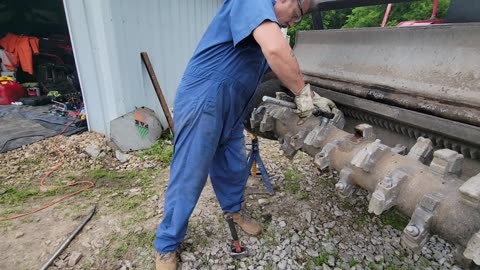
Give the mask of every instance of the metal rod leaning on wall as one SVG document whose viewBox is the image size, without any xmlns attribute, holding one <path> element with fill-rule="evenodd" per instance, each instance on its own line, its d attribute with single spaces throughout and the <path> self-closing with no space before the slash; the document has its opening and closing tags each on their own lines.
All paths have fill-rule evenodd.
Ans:
<svg viewBox="0 0 480 270">
<path fill-rule="evenodd" d="M 157 78 L 155 72 L 151 63 L 148 55 L 147 52 L 141 52 L 141 56 L 149 75 L 156 92 L 166 118 L 170 129 L 171 129 L 172 135 L 174 132 L 174 128 L 173 119 L 170 113 L 168 106 Z"/>
</svg>

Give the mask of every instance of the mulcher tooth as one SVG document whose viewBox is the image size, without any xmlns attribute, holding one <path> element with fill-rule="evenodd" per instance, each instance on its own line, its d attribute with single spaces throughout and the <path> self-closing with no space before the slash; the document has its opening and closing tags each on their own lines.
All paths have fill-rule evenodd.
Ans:
<svg viewBox="0 0 480 270">
<path fill-rule="evenodd" d="M 433 145 L 430 139 L 422 137 L 418 137 L 416 144 L 412 147 L 407 155 L 408 158 L 422 162 L 423 164 L 427 164 L 432 159 L 433 155 Z"/>
<path fill-rule="evenodd" d="M 283 139 L 283 142 L 280 148 L 283 152 L 283 153 L 287 158 L 291 159 L 295 156 L 298 151 L 292 146 L 291 141 L 292 135 L 290 134 L 286 134 Z"/>
<path fill-rule="evenodd" d="M 461 175 L 463 163 L 464 158 L 463 155 L 455 151 L 448 149 L 442 149 L 434 152 L 434 157 L 430 165 L 430 172 L 434 175 L 440 177 L 444 179 L 456 179 L 456 177 Z"/>
<path fill-rule="evenodd" d="M 369 204 L 369 213 L 373 213 L 379 215 L 385 211 L 396 205 L 398 196 L 400 191 L 400 184 L 405 181 L 411 176 L 401 169 L 395 169 L 391 174 L 386 176 L 383 180 L 378 183 L 375 190 L 372 195 Z"/>
<path fill-rule="evenodd" d="M 269 112 L 267 111 L 263 116 L 263 118 L 261 122 L 260 123 L 260 132 L 266 132 L 273 131 L 275 126 L 275 119 L 271 116 Z"/>
<path fill-rule="evenodd" d="M 344 198 L 349 197 L 352 195 L 356 188 L 355 185 L 353 185 L 352 181 L 353 173 L 352 169 L 348 168 L 344 168 L 340 171 L 339 180 L 336 184 L 335 187 L 340 197 Z"/>
<path fill-rule="evenodd" d="M 475 264 L 480 265 L 480 231 L 479 231 L 471 237 L 463 254 L 466 258 L 472 260 Z"/>
<path fill-rule="evenodd" d="M 462 202 L 465 204 L 475 208 L 479 210 L 480 212 L 480 174 L 479 174 L 475 176 L 466 181 L 459 189 L 460 193 L 462 197 Z"/>
<path fill-rule="evenodd" d="M 265 113 L 266 109 L 266 108 L 262 106 L 257 109 L 255 109 L 251 115 L 250 120 L 250 125 L 252 129 L 255 129 L 259 127 Z"/>
<path fill-rule="evenodd" d="M 430 234 L 429 232 L 435 212 L 441 200 L 441 195 L 437 193 L 431 193 L 425 195 L 417 206 L 412 216 L 410 221 L 404 230 L 401 239 L 402 243 L 406 246 L 411 249 L 415 252 L 420 252 L 422 248 L 429 238 Z"/>
<path fill-rule="evenodd" d="M 326 129 L 325 127 L 317 126 L 314 129 L 309 132 L 304 141 L 305 145 L 311 146 L 316 148 L 320 148 L 322 145 L 322 143 L 325 139 L 325 134 L 324 130 Z"/>
<path fill-rule="evenodd" d="M 361 138 L 364 140 L 375 140 L 376 138 L 376 134 L 375 134 L 372 126 L 367 124 L 360 124 L 355 127 L 355 135 L 357 138 Z"/>
<path fill-rule="evenodd" d="M 335 150 L 337 147 L 337 145 L 332 143 L 328 143 L 323 147 L 321 152 L 320 152 L 315 156 L 314 161 L 315 165 L 321 170 L 328 168 L 331 164 L 330 165 L 331 159 L 331 155 Z"/>
<path fill-rule="evenodd" d="M 377 162 L 384 154 L 389 148 L 388 146 L 381 144 L 381 141 L 377 139 L 376 141 L 371 143 L 367 145 L 361 150 L 357 152 L 350 162 L 352 166 L 359 168 L 366 172 L 370 172 L 374 167 Z"/>
<path fill-rule="evenodd" d="M 303 129 L 304 130 L 300 130 L 298 133 L 291 137 L 290 142 L 291 146 L 296 150 L 299 150 L 303 148 L 305 144 L 304 142 L 306 138 L 310 131 Z"/>
</svg>

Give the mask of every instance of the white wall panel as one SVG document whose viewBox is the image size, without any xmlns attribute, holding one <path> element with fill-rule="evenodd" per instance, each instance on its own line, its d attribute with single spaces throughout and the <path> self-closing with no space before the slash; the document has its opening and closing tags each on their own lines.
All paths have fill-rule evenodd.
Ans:
<svg viewBox="0 0 480 270">
<path fill-rule="evenodd" d="M 138 107 L 145 106 L 154 109 L 166 125 L 160 104 L 140 57 L 140 52 L 146 51 L 149 55 L 168 104 L 172 106 L 176 89 L 187 63 L 203 33 L 223 0 L 178 0 L 174 1 L 164 0 L 64 0 L 69 25 L 88 116 L 90 130 L 108 134 L 110 121 Z"/>
</svg>

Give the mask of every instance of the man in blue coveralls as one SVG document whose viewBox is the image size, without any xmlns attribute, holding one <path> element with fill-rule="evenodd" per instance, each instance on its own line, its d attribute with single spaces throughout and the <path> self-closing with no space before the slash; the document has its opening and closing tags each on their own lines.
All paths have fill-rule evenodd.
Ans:
<svg viewBox="0 0 480 270">
<path fill-rule="evenodd" d="M 312 0 L 225 0 L 201 40 L 185 71 L 177 91 L 174 106 L 174 156 L 171 164 L 170 179 L 165 198 L 164 217 L 158 228 L 154 244 L 156 251 L 156 270 L 176 269 L 177 262 L 176 253 L 186 234 L 189 219 L 209 175 L 217 198 L 224 213 L 232 217 L 234 222 L 245 232 L 252 235 L 259 235 L 263 229 L 258 223 L 248 218 L 240 211 L 247 179 L 246 158 L 243 129 L 244 111 L 266 71 L 271 69 L 287 88 L 294 93 L 299 117 L 309 117 L 315 107 L 328 112 L 335 106 L 330 100 L 321 97 L 310 90 L 310 86 L 305 84 L 296 59 L 292 50 L 281 32 L 281 27 L 291 27 L 302 19 L 303 14 L 310 9 Z"/>
</svg>

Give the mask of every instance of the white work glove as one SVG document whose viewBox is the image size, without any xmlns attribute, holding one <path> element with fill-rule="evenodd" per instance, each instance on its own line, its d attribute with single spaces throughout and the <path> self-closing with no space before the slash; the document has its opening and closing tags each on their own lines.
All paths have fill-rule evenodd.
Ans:
<svg viewBox="0 0 480 270">
<path fill-rule="evenodd" d="M 295 97 L 295 101 L 297 108 L 296 112 L 300 118 L 308 117 L 312 115 L 315 108 L 323 112 L 331 113 L 332 109 L 336 108 L 336 105 L 330 100 L 326 98 L 322 97 L 316 93 L 311 91 L 310 84 L 307 84 L 302 90 L 300 94 Z M 311 96 L 313 92 L 313 97 Z"/>
<path fill-rule="evenodd" d="M 334 108 L 337 108 L 334 102 L 329 99 L 322 97 L 316 93 L 314 91 L 313 103 L 316 108 L 317 108 L 321 111 L 327 113 L 331 113 Z"/>
<path fill-rule="evenodd" d="M 312 114 L 314 107 L 311 88 L 310 89 L 310 84 L 307 84 L 302 90 L 299 95 L 295 96 L 294 101 L 297 107 L 295 111 L 300 118 L 308 117 Z"/>
</svg>

